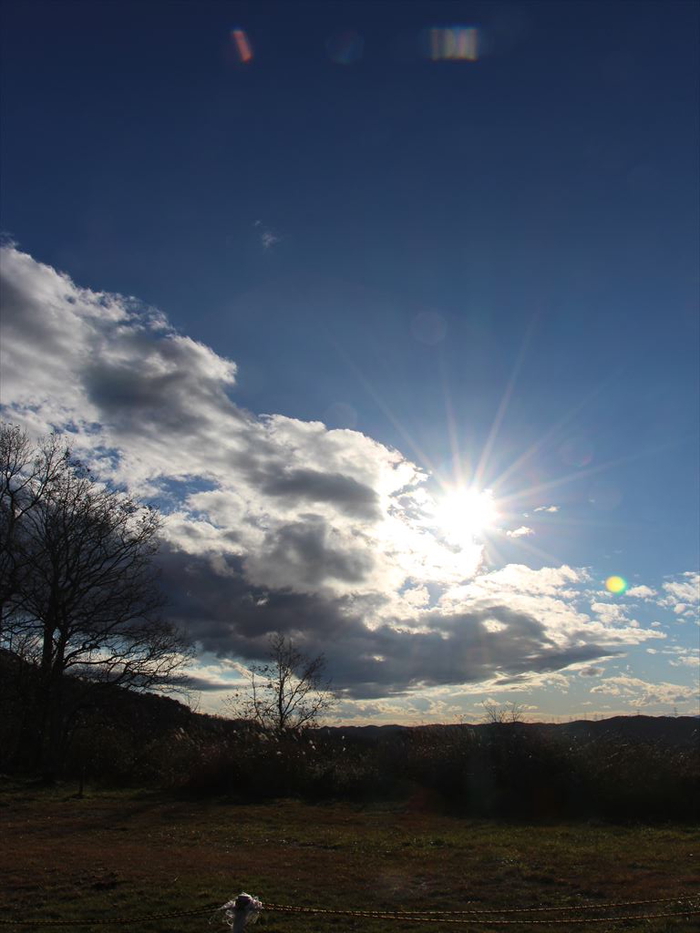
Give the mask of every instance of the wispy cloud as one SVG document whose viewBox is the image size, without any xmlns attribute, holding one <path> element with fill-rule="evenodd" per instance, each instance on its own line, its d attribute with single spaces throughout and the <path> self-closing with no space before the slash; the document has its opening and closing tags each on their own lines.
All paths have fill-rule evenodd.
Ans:
<svg viewBox="0 0 700 933">
<path fill-rule="evenodd" d="M 259 236 L 261 244 L 266 251 L 279 242 L 281 238 L 270 229 L 265 226 L 261 220 L 256 220 L 254 224 Z"/>
</svg>

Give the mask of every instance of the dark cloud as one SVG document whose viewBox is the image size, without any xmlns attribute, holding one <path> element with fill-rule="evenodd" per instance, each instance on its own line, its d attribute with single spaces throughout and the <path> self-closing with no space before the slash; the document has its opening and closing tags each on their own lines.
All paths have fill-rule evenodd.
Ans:
<svg viewBox="0 0 700 933">
<path fill-rule="evenodd" d="M 472 683 L 496 677 L 503 682 L 520 680 L 526 673 L 562 670 L 572 664 L 615 653 L 607 646 L 593 644 L 562 649 L 554 644 L 543 623 L 532 615 L 499 604 L 454 614 L 426 613 L 410 626 L 401 622 L 369 627 L 350 599 L 333 599 L 303 593 L 252 587 L 246 580 L 241 560 L 228 558 L 224 576 L 207 557 L 193 557 L 167 548 L 160 556 L 164 582 L 175 596 L 171 614 L 204 649 L 219 656 L 255 660 L 265 657 L 268 634 L 278 631 L 291 636 L 309 654 L 325 653 L 334 686 L 349 698 L 369 699 L 401 694 L 415 688 Z"/>
<path fill-rule="evenodd" d="M 181 412 L 174 404 L 180 392 L 181 376 L 176 372 L 155 376 L 143 372 L 133 365 L 107 366 L 94 364 L 85 370 L 85 385 L 89 399 L 100 409 L 104 416 L 123 420 L 125 413 L 130 420 L 141 422 L 147 416 L 150 422 L 159 422 L 164 426 L 169 426 Z"/>
<path fill-rule="evenodd" d="M 83 369 L 81 376 L 87 399 L 99 409 L 102 421 L 112 424 L 118 430 L 146 434 L 156 431 L 177 435 L 199 433 L 212 417 L 222 416 L 239 423 L 245 416 L 228 398 L 223 390 L 221 376 L 206 378 L 206 367 L 202 366 L 202 349 L 195 342 L 177 335 L 137 331 L 121 334 L 110 341 L 119 351 L 108 354 L 97 354 Z"/>
<path fill-rule="evenodd" d="M 204 677 L 191 675 L 188 675 L 182 679 L 182 686 L 190 690 L 194 690 L 202 692 L 224 692 L 231 693 L 235 688 L 234 683 L 208 679 Z"/>
<path fill-rule="evenodd" d="M 0 279 L 0 303 L 2 315 L 3 339 L 10 341 L 17 336 L 28 343 L 33 342 L 40 345 L 48 351 L 60 352 L 63 344 L 61 330 L 56 323 L 47 318 L 45 310 L 29 299 L 21 285 L 3 275 Z"/>
<path fill-rule="evenodd" d="M 373 566 L 373 559 L 369 550 L 358 547 L 341 546 L 333 541 L 330 527 L 321 515 L 303 515 L 302 520 L 284 524 L 266 534 L 264 545 L 256 556 L 247 559 L 245 565 L 250 576 L 255 580 L 265 579 L 274 587 L 288 585 L 301 589 L 319 587 L 328 581 L 334 580 L 357 585 L 366 578 Z"/>
<path fill-rule="evenodd" d="M 374 490 L 352 478 L 336 473 L 324 473 L 311 469 L 294 469 L 268 476 L 261 484 L 261 491 L 268 495 L 278 497 L 292 497 L 314 503 L 328 503 L 350 516 L 372 520 L 380 517 L 377 495 Z"/>
<path fill-rule="evenodd" d="M 591 665 L 581 669 L 579 672 L 580 676 L 589 677 L 595 677 L 599 676 L 604 672 L 604 668 Z"/>
</svg>

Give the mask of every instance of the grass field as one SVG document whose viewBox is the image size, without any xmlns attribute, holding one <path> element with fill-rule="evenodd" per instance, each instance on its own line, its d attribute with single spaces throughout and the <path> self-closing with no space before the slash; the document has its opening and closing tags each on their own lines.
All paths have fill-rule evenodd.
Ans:
<svg viewBox="0 0 700 933">
<path fill-rule="evenodd" d="M 504 908 L 628 901 L 699 893 L 700 833 L 696 828 L 573 824 L 523 825 L 457 819 L 431 812 L 424 800 L 415 799 L 402 806 L 311 805 L 293 801 L 250 806 L 223 802 L 192 802 L 143 793 L 88 791 L 82 800 L 72 796 L 76 788 L 45 789 L 7 784 L 0 794 L 0 918 L 72 919 L 130 917 L 216 905 L 245 890 L 268 902 L 330 908 L 444 910 L 492 907 Z M 652 933 L 693 930 L 693 920 L 672 918 L 625 924 L 599 923 L 547 925 L 479 923 L 459 925 L 264 912 L 254 929 L 275 933 L 327 933 L 331 931 L 397 931 L 477 930 L 486 931 L 643 929 Z M 189 933 L 225 929 L 221 918 L 204 915 L 174 920 L 141 921 L 119 926 L 82 925 L 75 930 L 127 929 L 137 933 Z M 647 914 L 678 910 L 678 905 L 650 904 L 635 911 Z M 39 930 L 43 927 L 30 924 L 10 929 Z M 609 916 L 611 909 L 590 916 Z"/>
</svg>

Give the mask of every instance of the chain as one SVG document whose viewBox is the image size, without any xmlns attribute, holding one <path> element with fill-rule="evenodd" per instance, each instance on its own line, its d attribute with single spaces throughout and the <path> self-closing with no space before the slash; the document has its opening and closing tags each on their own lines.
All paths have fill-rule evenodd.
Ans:
<svg viewBox="0 0 700 933">
<path fill-rule="evenodd" d="M 184 917 L 202 915 L 215 912 L 221 909 L 221 905 L 212 906 L 182 911 L 124 918 L 118 917 L 96 918 L 83 920 L 37 919 L 0 919 L 0 925 L 25 925 L 29 924 L 47 926 L 68 926 L 101 925 L 105 924 L 120 925 L 147 922 L 157 920 L 176 919 Z"/>
<path fill-rule="evenodd" d="M 503 919 L 489 917 L 479 921 L 471 917 L 458 918 L 441 916 L 419 916 L 404 912 L 380 912 L 343 909 L 326 909 L 268 904 L 263 909 L 282 912 L 358 917 L 373 920 L 396 920 L 406 922 L 453 924 L 478 923 L 492 925 L 542 925 L 627 922 L 634 921 L 700 915 L 700 908 L 690 905 L 686 910 L 653 914 L 604 917 L 592 917 L 557 919 L 531 918 L 527 919 Z M 492 914 L 499 914 L 499 910 L 493 910 Z"/>
<path fill-rule="evenodd" d="M 415 910 L 388 910 L 380 911 L 334 908 L 324 908 L 279 904 L 264 904 L 262 909 L 278 912 L 355 917 L 374 920 L 398 920 L 409 922 L 453 924 L 476 923 L 487 923 L 491 925 L 543 925 L 597 923 L 605 922 L 609 923 L 700 915 L 700 905 L 690 902 L 685 910 L 658 913 L 600 917 L 536 918 L 500 919 L 504 914 L 548 912 L 566 912 L 616 909 L 651 904 L 688 902 L 700 901 L 700 894 L 630 901 L 580 905 L 504 908 L 484 908 L 456 911 L 427 911 L 420 916 Z M 189 910 L 126 918 L 118 917 L 96 918 L 84 920 L 26 919 L 0 919 L 0 925 L 70 926 L 103 925 L 124 925 L 212 914 L 222 909 L 219 904 Z M 474 917 L 488 915 L 485 919 L 478 921 Z"/>
</svg>

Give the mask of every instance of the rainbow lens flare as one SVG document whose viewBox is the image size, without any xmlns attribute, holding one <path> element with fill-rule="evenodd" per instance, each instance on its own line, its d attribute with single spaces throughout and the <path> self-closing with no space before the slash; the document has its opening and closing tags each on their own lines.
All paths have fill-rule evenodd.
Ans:
<svg viewBox="0 0 700 933">
<path fill-rule="evenodd" d="M 628 583 L 622 576 L 614 575 L 606 579 L 605 584 L 607 590 L 613 594 L 620 595 L 626 591 L 628 587 Z"/>
<path fill-rule="evenodd" d="M 478 28 L 469 26 L 454 26 L 450 27 L 434 27 L 427 30 L 428 50 L 428 55 L 433 61 L 450 60 L 477 61 L 479 52 L 478 43 Z"/>
</svg>

